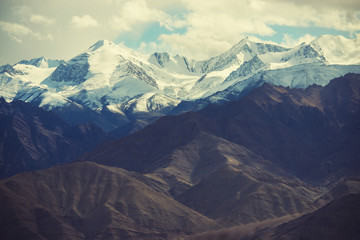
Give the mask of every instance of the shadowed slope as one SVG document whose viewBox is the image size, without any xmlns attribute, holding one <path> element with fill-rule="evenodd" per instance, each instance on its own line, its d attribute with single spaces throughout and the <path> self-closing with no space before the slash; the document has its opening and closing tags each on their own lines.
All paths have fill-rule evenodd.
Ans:
<svg viewBox="0 0 360 240">
<path fill-rule="evenodd" d="M 40 169 L 72 161 L 85 152 L 93 149 L 108 137 L 100 128 L 93 124 L 83 124 L 75 126 L 70 126 L 61 119 L 51 112 L 42 109 L 31 104 L 18 101 L 10 103 L 6 103 L 4 99 L 0 99 L 0 178 L 10 176 L 23 171 L 28 171 Z"/>
<path fill-rule="evenodd" d="M 360 233 L 359 227 L 360 221 L 360 194 L 352 194 L 330 202 L 328 205 L 313 212 L 290 221 L 288 218 L 280 218 L 273 221 L 269 221 L 246 225 L 198 234 L 185 239 L 198 240 L 283 240 L 327 240 L 352 239 L 356 240 L 359 239 Z"/>
<path fill-rule="evenodd" d="M 160 164 L 159 161 L 176 149 L 187 144 L 201 132 L 209 132 L 212 125 L 212 120 L 203 117 L 196 113 L 191 112 L 178 116 L 170 116 L 162 118 L 149 126 L 129 136 L 119 140 L 109 145 L 103 146 L 92 152 L 81 157 L 81 160 L 87 160 L 97 162 L 102 164 L 124 168 L 128 170 L 144 172 L 151 172 Z M 204 122 L 208 123 L 205 126 Z"/>
<path fill-rule="evenodd" d="M 359 224 L 360 226 L 360 194 L 355 195 L 350 195 L 333 201 L 324 207 L 310 214 L 304 216 L 285 224 L 281 225 L 275 229 L 273 234 L 270 239 L 288 240 L 307 239 L 311 240 L 340 239 L 359 239 L 360 233 Z"/>
<path fill-rule="evenodd" d="M 294 178 L 279 177 L 260 168 L 248 167 L 239 166 L 228 166 L 202 179 L 198 184 L 186 191 L 178 197 L 179 201 L 205 215 L 218 220 L 228 226 L 257 222 L 282 217 L 288 215 L 295 215 L 300 214 L 314 210 L 312 202 L 320 192 L 317 189 L 306 185 L 302 182 Z"/>
</svg>

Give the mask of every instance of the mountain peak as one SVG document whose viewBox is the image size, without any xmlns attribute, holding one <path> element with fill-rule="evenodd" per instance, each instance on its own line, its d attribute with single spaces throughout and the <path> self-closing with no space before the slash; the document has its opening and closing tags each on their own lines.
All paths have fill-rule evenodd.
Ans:
<svg viewBox="0 0 360 240">
<path fill-rule="evenodd" d="M 240 40 L 238 44 L 245 44 L 252 41 L 250 39 L 249 36 L 245 36 L 244 38 Z"/>
<path fill-rule="evenodd" d="M 283 52 L 288 50 L 290 49 L 275 44 L 263 42 L 256 38 L 247 36 L 244 38 L 236 44 L 230 49 L 227 52 L 234 54 L 237 54 L 241 52 L 243 53 L 246 52 L 250 53 L 251 57 L 251 58 L 255 55 L 261 55 L 270 52 Z"/>
<path fill-rule="evenodd" d="M 134 50 L 129 48 L 123 44 L 119 43 L 120 44 L 115 44 L 115 43 L 108 40 L 99 40 L 86 51 L 86 53 L 90 53 L 92 56 L 92 53 L 99 52 L 108 52 L 105 54 L 109 54 L 114 56 L 116 55 L 120 55 L 125 58 L 128 59 L 132 59 L 132 61 L 135 59 L 139 61 L 140 61 L 144 60 L 144 56 L 138 52 Z"/>
<path fill-rule="evenodd" d="M 100 40 L 98 41 L 88 49 L 91 51 L 95 51 L 103 47 L 110 46 L 117 46 L 116 44 L 108 40 Z"/>
<path fill-rule="evenodd" d="M 247 44 L 250 48 L 251 46 L 252 45 L 270 45 L 281 46 L 275 43 L 270 43 L 257 38 L 252 36 L 245 36 L 245 37 L 241 39 L 238 43 L 233 46 L 233 48 L 237 46 L 243 46 Z"/>
<path fill-rule="evenodd" d="M 245 37 L 239 41 L 239 42 L 234 45 L 233 46 L 231 49 L 237 49 L 244 46 L 244 45 L 248 45 L 253 42 L 249 39 L 249 37 L 247 36 Z"/>
</svg>

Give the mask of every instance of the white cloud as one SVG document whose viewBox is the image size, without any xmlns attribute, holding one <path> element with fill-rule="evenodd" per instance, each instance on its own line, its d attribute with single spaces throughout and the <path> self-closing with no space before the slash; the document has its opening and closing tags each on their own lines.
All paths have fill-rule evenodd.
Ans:
<svg viewBox="0 0 360 240">
<path fill-rule="evenodd" d="M 172 31 L 175 28 L 182 27 L 183 22 L 179 21 L 162 11 L 155 8 L 149 7 L 146 1 L 142 0 L 132 0 L 124 3 L 117 14 L 113 15 L 110 20 L 110 26 L 121 33 L 121 32 L 134 30 L 134 26 L 135 27 L 141 24 L 147 24 L 153 22 L 159 22 L 160 26 L 162 26 Z"/>
<path fill-rule="evenodd" d="M 168 35 L 163 34 L 159 38 L 162 48 L 165 49 L 172 54 L 178 54 L 182 55 L 199 60 L 209 58 L 210 56 L 214 56 L 230 48 L 233 45 L 227 41 L 225 41 L 208 36 L 202 38 L 196 33 L 191 32 L 184 35 L 176 34 L 176 33 Z"/>
<path fill-rule="evenodd" d="M 266 36 L 268 40 L 277 30 L 279 26 L 302 27 L 317 27 L 328 28 L 332 31 L 341 30 L 354 37 L 360 32 L 360 0 L 354 0 L 300 0 L 274 0 L 270 1 L 262 0 L 170 0 L 69 0 L 33 1 L 23 0 L 2 0 L 0 32 L 0 44 L 8 48 L 2 51 L 2 57 L 14 62 L 25 55 L 32 57 L 39 54 L 59 58 L 69 58 L 85 49 L 99 39 L 105 39 L 121 41 L 120 36 L 137 41 L 145 41 L 146 45 L 141 46 L 143 50 L 169 51 L 174 54 L 181 54 L 193 58 L 202 59 L 216 55 L 229 48 L 247 35 Z M 152 23 L 156 23 L 172 32 L 162 35 L 156 40 L 158 36 L 150 37 L 150 43 L 143 39 L 145 29 L 147 38 L 150 32 L 147 27 L 157 25 Z M 291 36 L 285 36 L 282 42 L 291 45 L 301 41 Z M 14 41 L 23 42 L 26 36 L 26 44 L 31 44 L 31 49 L 23 44 L 17 54 L 10 50 L 21 46 Z M 54 42 L 46 41 L 38 41 L 52 38 Z M 88 31 L 78 31 L 81 27 Z M 89 31 L 96 27 L 96 31 Z M 55 21 L 50 26 L 51 20 Z M 281 36 L 281 33 L 273 36 Z M 278 44 L 282 40 L 277 39 Z"/>
<path fill-rule="evenodd" d="M 31 33 L 31 30 L 28 28 L 22 25 L 16 23 L 12 23 L 8 22 L 0 21 L 0 27 L 2 30 L 10 35 L 23 36 L 27 35 Z"/>
<path fill-rule="evenodd" d="M 50 34 L 44 34 L 34 31 L 27 27 L 23 25 L 16 23 L 1 21 L 0 22 L 0 28 L 3 32 L 7 33 L 10 38 L 15 41 L 19 43 L 21 43 L 23 38 L 26 36 L 32 36 L 39 40 L 53 40 L 53 36 Z"/>
<path fill-rule="evenodd" d="M 99 26 L 99 24 L 94 18 L 89 15 L 85 15 L 81 17 L 77 16 L 73 16 L 70 22 L 73 27 L 78 28 L 83 28 L 94 27 Z"/>
<path fill-rule="evenodd" d="M 55 23 L 55 19 L 54 19 L 40 15 L 36 14 L 33 14 L 32 16 L 31 14 L 30 21 L 37 24 L 41 24 L 50 25 Z"/>
<path fill-rule="evenodd" d="M 283 2 L 289 2 L 293 4 L 300 5 L 305 5 L 310 6 L 313 8 L 320 9 L 329 8 L 327 7 L 338 9 L 355 10 L 359 10 L 360 8 L 360 1 L 356 0 L 340 0 L 342 1 L 336 0 L 319 0 L 315 1 L 311 0 L 300 0 L 302 1 L 296 0 L 278 0 L 276 1 Z"/>
<path fill-rule="evenodd" d="M 318 7 L 320 5 L 309 0 L 300 3 L 296 0 L 287 1 L 283 0 L 266 1 L 264 0 L 225 0 L 219 1 L 199 0 L 195 1 L 191 0 L 182 0 L 183 7 L 187 8 L 187 13 L 184 20 L 183 26 L 187 26 L 188 31 L 183 34 L 174 34 L 161 35 L 159 39 L 160 45 L 177 53 L 186 54 L 190 57 L 199 59 L 213 56 L 222 52 L 240 40 L 243 36 L 248 35 L 271 36 L 275 34 L 274 26 L 307 27 L 320 27 L 345 31 L 355 32 L 360 30 L 360 11 L 349 8 L 348 6 L 359 6 L 360 4 L 352 0 L 345 0 L 347 6 L 342 9 L 340 1 L 330 0 L 331 4 L 327 4 L 323 1 L 322 8 Z M 291 36 L 285 36 L 283 42 L 289 45 L 293 45 L 297 42 L 302 41 L 308 41 L 314 38 L 310 35 L 306 35 L 299 39 L 292 39 Z"/>
</svg>

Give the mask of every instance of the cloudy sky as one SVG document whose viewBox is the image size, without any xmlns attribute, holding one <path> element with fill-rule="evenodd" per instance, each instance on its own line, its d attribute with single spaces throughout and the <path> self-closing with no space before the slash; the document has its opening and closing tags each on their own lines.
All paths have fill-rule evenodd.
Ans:
<svg viewBox="0 0 360 240">
<path fill-rule="evenodd" d="M 98 40 L 107 39 L 119 44 L 124 44 L 129 47 L 145 53 L 151 53 L 155 51 L 166 51 L 172 54 L 179 54 L 198 59 L 204 59 L 220 53 L 226 50 L 246 36 L 253 36 L 260 39 L 290 46 L 310 41 L 316 37 L 325 34 L 331 34 L 342 35 L 348 38 L 360 37 L 360 0 L 271 0 L 130 0 L 0 0 L 0 65 L 8 63 L 13 64 L 20 60 L 43 56 L 50 58 L 63 59 L 67 60 L 85 50 Z"/>
</svg>

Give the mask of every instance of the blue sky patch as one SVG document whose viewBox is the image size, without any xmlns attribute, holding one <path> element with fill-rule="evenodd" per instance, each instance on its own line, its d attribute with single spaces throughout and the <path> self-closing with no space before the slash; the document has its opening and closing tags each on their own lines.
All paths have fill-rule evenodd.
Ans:
<svg viewBox="0 0 360 240">
<path fill-rule="evenodd" d="M 173 31 L 168 29 L 163 26 L 159 26 L 161 25 L 157 22 L 153 22 L 155 23 L 148 24 L 145 28 L 146 29 L 139 29 L 139 31 L 125 32 L 121 34 L 116 38 L 114 42 L 118 44 L 118 43 L 122 42 L 128 47 L 133 49 L 137 49 L 139 48 L 141 43 L 143 42 L 147 43 L 154 42 L 158 42 L 158 39 L 161 34 L 169 34 L 176 33 L 181 35 L 186 33 L 187 29 L 186 27 L 175 29 Z"/>
</svg>

